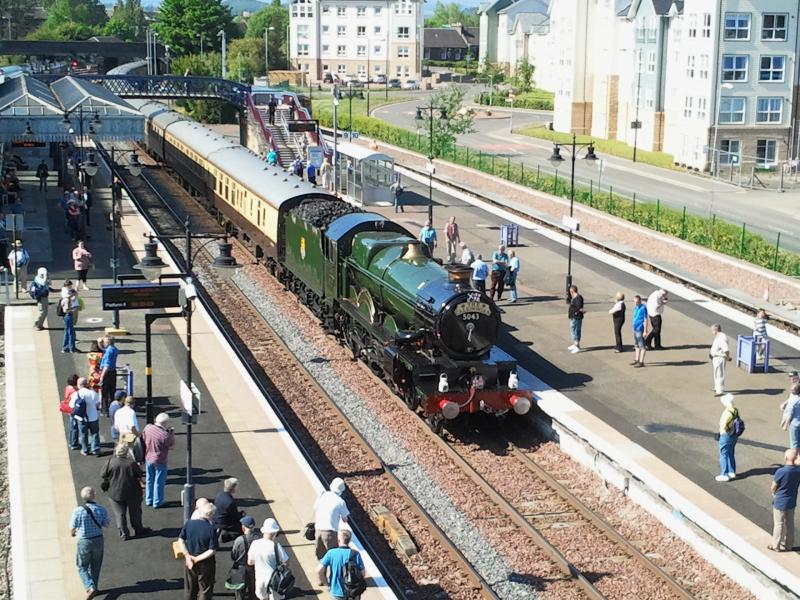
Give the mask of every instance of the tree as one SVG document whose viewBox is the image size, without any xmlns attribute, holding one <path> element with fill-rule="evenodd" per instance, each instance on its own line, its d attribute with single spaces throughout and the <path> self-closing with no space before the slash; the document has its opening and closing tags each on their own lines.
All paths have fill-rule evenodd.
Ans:
<svg viewBox="0 0 800 600">
<path fill-rule="evenodd" d="M 433 13 L 430 18 L 425 19 L 425 27 L 445 27 L 459 23 L 464 26 L 477 27 L 480 23 L 480 18 L 476 8 L 462 8 L 460 4 L 456 2 L 445 3 L 440 0 L 437 0 Z"/>
<path fill-rule="evenodd" d="M 281 0 L 272 0 L 271 4 L 256 13 L 248 20 L 246 38 L 257 38 L 263 40 L 265 27 L 272 27 L 268 34 L 269 58 L 270 69 L 283 68 L 287 65 L 286 38 L 285 32 L 289 23 L 289 7 L 281 4 Z"/>
<path fill-rule="evenodd" d="M 257 38 L 244 38 L 234 40 L 228 45 L 227 56 L 228 73 L 239 82 L 252 82 L 255 76 L 264 74 L 265 70 L 264 53 L 264 45 L 262 40 Z"/>
<path fill-rule="evenodd" d="M 456 136 L 474 131 L 473 124 L 473 117 L 465 110 L 461 110 L 465 94 L 465 90 L 459 86 L 452 85 L 438 91 L 431 96 L 430 104 L 438 110 L 444 110 L 446 118 L 441 120 L 435 109 L 433 117 L 433 141 L 434 155 L 442 155 L 455 144 Z M 420 129 L 430 131 L 429 113 L 422 111 L 423 120 L 419 123 Z"/>
<path fill-rule="evenodd" d="M 124 41 L 142 41 L 145 37 L 145 31 L 147 26 L 146 17 L 141 4 L 141 0 L 117 0 L 113 13 L 105 28 L 106 35 L 114 36 Z"/>
<path fill-rule="evenodd" d="M 171 61 L 171 73 L 177 75 L 191 75 L 219 77 L 221 73 L 221 54 L 217 52 L 210 52 L 203 55 L 194 54 L 180 56 Z M 228 116 L 231 110 L 230 106 L 222 101 L 212 100 L 178 100 L 178 105 L 184 107 L 189 115 L 198 121 L 218 123 Z"/>
<path fill-rule="evenodd" d="M 101 31 L 107 20 L 107 16 L 103 5 L 97 0 L 55 0 L 48 9 L 48 16 L 44 23 L 35 31 L 29 35 L 27 39 L 46 40 L 77 40 L 86 39 Z"/>
<path fill-rule="evenodd" d="M 535 69 L 534 65 L 528 62 L 527 58 L 524 58 L 518 62 L 514 70 L 514 75 L 511 81 L 512 86 L 516 92 L 523 93 L 531 91 L 533 87 L 533 77 Z"/>
<path fill-rule="evenodd" d="M 205 49 L 220 48 L 216 37 L 221 30 L 230 36 L 235 30 L 229 8 L 223 5 L 221 0 L 164 0 L 159 11 L 157 21 L 153 26 L 161 41 L 170 47 L 177 56 L 199 52 L 202 34 Z"/>
</svg>

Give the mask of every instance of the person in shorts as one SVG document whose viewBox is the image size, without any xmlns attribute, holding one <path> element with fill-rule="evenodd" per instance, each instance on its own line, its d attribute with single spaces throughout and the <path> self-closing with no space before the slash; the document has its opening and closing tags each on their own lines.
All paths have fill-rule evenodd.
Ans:
<svg viewBox="0 0 800 600">
<path fill-rule="evenodd" d="M 634 295 L 634 304 L 632 313 L 632 323 L 634 340 L 635 360 L 630 364 L 637 368 L 644 367 L 644 359 L 646 352 L 646 346 L 644 334 L 645 325 L 647 321 L 648 314 L 646 305 L 642 301 L 641 295 Z"/>
</svg>

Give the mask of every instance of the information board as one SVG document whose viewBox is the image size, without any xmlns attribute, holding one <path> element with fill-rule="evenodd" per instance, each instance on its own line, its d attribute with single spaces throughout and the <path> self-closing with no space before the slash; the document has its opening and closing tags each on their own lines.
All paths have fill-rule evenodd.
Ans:
<svg viewBox="0 0 800 600">
<path fill-rule="evenodd" d="M 101 292 L 102 310 L 132 310 L 179 307 L 180 303 L 179 296 L 180 285 L 176 283 L 166 283 L 162 284 L 102 285 Z"/>
</svg>

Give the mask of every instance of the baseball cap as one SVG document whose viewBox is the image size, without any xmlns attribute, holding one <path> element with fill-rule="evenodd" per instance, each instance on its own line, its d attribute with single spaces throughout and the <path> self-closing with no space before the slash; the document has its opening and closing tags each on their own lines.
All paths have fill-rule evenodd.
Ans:
<svg viewBox="0 0 800 600">
<path fill-rule="evenodd" d="M 242 525 L 248 528 L 255 528 L 255 521 L 253 517 L 251 516 L 245 516 L 240 519 L 241 526 Z"/>
</svg>

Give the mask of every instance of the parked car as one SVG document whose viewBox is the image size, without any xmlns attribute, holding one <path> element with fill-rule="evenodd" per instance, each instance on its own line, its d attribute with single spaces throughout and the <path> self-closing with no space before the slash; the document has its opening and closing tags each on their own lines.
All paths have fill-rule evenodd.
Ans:
<svg viewBox="0 0 800 600">
<path fill-rule="evenodd" d="M 408 79 L 402 84 L 401 88 L 405 90 L 415 90 L 419 89 L 419 86 L 416 80 L 412 79 Z"/>
<path fill-rule="evenodd" d="M 388 84 L 389 88 L 397 88 L 397 89 L 401 88 L 401 83 L 400 79 L 392 78 L 394 79 L 389 79 Z"/>
<path fill-rule="evenodd" d="M 382 74 L 377 74 L 374 79 L 374 83 L 379 84 L 386 84 L 386 76 Z"/>
<path fill-rule="evenodd" d="M 327 71 L 326 71 L 323 76 L 323 83 L 327 84 L 331 84 L 335 82 L 335 80 L 334 76 L 331 72 Z"/>
<path fill-rule="evenodd" d="M 357 80 L 362 83 L 369 83 L 369 79 L 368 75 L 364 73 L 365 74 L 360 74 L 357 76 Z"/>
</svg>

